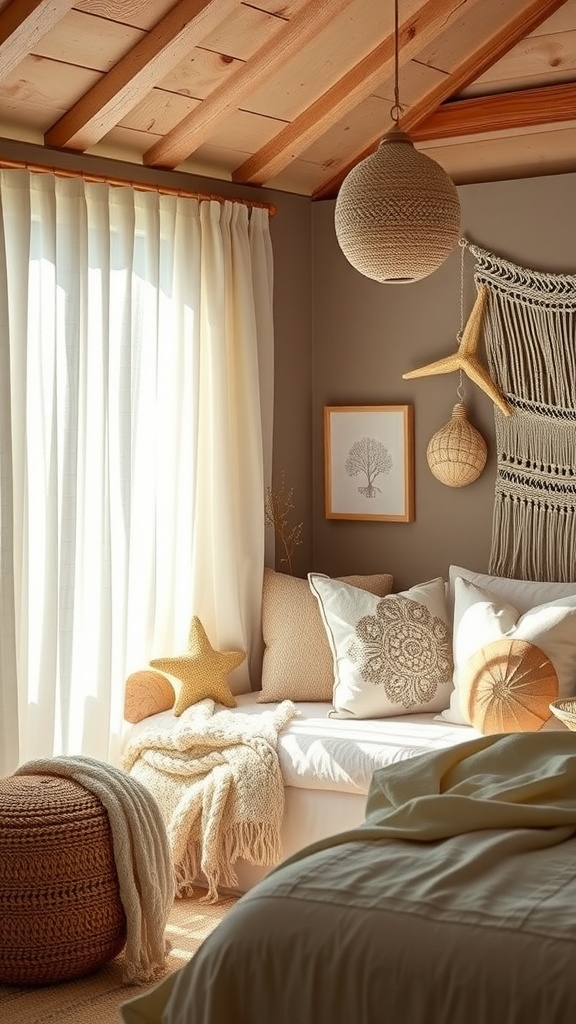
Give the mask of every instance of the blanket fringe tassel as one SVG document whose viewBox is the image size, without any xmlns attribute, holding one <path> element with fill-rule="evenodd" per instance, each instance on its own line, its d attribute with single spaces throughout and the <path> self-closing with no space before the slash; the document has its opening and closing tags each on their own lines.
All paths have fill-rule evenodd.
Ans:
<svg viewBox="0 0 576 1024">
<path fill-rule="evenodd" d="M 205 850 L 202 857 L 201 845 L 199 841 L 189 843 L 183 857 L 175 867 L 176 898 L 192 897 L 196 895 L 196 887 L 201 886 L 204 878 L 208 888 L 206 895 L 200 898 L 200 903 L 213 903 L 218 901 L 220 888 L 234 889 L 238 887 L 238 878 L 233 866 L 239 858 L 256 865 L 273 865 L 281 859 L 282 851 L 277 829 L 269 824 L 254 822 L 242 822 L 224 831 L 217 851 L 218 863 L 212 863 L 213 859 Z"/>
</svg>

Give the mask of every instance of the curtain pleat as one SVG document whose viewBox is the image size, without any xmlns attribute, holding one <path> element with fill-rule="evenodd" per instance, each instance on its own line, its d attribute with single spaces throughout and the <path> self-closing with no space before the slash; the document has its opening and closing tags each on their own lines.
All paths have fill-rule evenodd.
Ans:
<svg viewBox="0 0 576 1024">
<path fill-rule="evenodd" d="M 13 444 L 11 387 L 12 369 L 17 360 L 11 360 L 10 341 L 10 322 L 8 314 L 8 282 L 6 262 L 6 238 L 4 224 L 0 219 L 0 774 L 7 772 L 18 762 L 19 749 L 18 742 L 19 723 L 17 689 L 14 545 L 15 524 L 13 515 L 14 501 Z"/>
</svg>

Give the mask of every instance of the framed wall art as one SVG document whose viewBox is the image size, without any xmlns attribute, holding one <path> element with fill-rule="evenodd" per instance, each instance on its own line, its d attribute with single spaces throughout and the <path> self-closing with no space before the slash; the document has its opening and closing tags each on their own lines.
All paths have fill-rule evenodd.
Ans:
<svg viewBox="0 0 576 1024">
<path fill-rule="evenodd" d="M 409 405 L 385 406 L 326 406 L 324 411 L 325 483 L 325 516 L 329 519 L 368 520 L 398 522 L 412 522 L 414 518 L 414 450 L 413 407 Z"/>
</svg>

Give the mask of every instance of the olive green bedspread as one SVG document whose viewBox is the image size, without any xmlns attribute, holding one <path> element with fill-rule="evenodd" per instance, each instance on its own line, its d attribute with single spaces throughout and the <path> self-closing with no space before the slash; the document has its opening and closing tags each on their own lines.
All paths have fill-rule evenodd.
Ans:
<svg viewBox="0 0 576 1024">
<path fill-rule="evenodd" d="M 574 1024 L 576 1012 L 576 734 L 565 732 L 483 737 L 445 750 L 422 755 L 375 772 L 368 797 L 366 822 L 359 828 L 313 845 L 283 863 L 241 899 L 188 964 L 149 994 L 123 1006 L 124 1021 L 136 1024 L 438 1024 Z"/>
</svg>

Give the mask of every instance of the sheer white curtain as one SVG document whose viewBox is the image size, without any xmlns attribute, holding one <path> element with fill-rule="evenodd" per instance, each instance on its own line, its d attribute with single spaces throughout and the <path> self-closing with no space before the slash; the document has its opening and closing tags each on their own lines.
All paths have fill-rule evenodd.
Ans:
<svg viewBox="0 0 576 1024">
<path fill-rule="evenodd" d="M 117 761 L 122 735 L 123 686 L 127 674 L 146 665 L 150 657 L 185 652 L 191 615 L 199 615 L 214 646 L 246 649 L 257 664 L 264 543 L 263 497 L 270 470 L 272 370 L 272 256 L 267 211 L 228 202 L 202 201 L 14 170 L 0 172 L 0 600 L 0 772 L 5 773 L 32 757 L 75 752 Z M 250 688 L 247 661 L 229 680 L 237 693 Z"/>
</svg>

